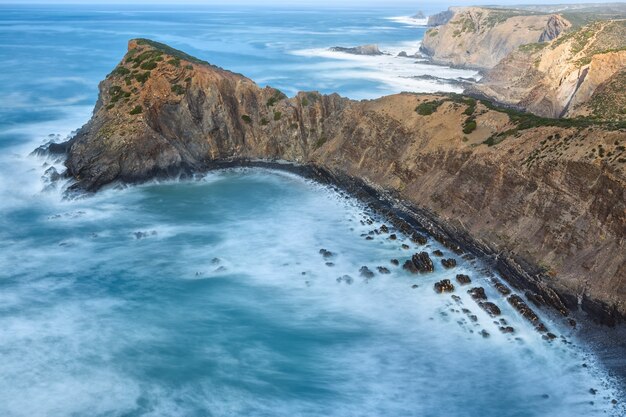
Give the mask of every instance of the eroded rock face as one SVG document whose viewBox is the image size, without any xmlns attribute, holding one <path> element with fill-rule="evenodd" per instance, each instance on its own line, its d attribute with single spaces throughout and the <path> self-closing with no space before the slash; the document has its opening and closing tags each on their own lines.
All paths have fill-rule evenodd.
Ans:
<svg viewBox="0 0 626 417">
<path fill-rule="evenodd" d="M 598 126 L 587 128 L 565 128 L 554 126 L 520 128 L 504 113 L 448 96 L 400 94 L 367 101 L 356 102 L 338 96 L 308 92 L 288 98 L 272 87 L 261 88 L 244 76 L 217 68 L 166 46 L 143 40 L 130 41 L 128 55 L 100 85 L 100 96 L 92 118 L 63 149 L 67 149 L 67 173 L 76 179 L 75 188 L 94 191 L 115 181 L 138 182 L 162 176 L 209 169 L 227 161 L 285 160 L 306 166 L 334 179 L 357 179 L 403 202 L 428 233 L 458 254 L 460 246 L 473 246 L 477 253 L 498 254 L 500 264 L 523 272 L 506 275 L 512 285 L 539 293 L 548 304 L 563 309 L 563 300 L 575 300 L 583 294 L 587 306 L 606 305 L 602 309 L 587 307 L 588 311 L 624 312 L 626 295 L 626 203 L 624 165 L 619 163 L 620 147 L 625 145 L 624 132 Z M 420 115 L 414 110 L 422 103 L 438 102 L 432 115 Z M 468 111 L 476 121 L 477 129 L 469 134 L 462 132 Z M 591 153 L 600 146 L 613 155 L 610 160 Z M 417 235 L 411 237 L 418 244 L 426 244 L 425 236 Z M 493 147 L 483 143 L 504 135 Z M 546 142 L 559 151 L 546 152 Z M 505 136 L 514 128 L 516 136 Z"/>
<path fill-rule="evenodd" d="M 523 109 L 544 117 L 566 117 L 589 116 L 604 120 L 626 120 L 623 103 L 626 97 L 626 20 L 597 22 L 550 42 L 525 45 L 504 58 L 477 83 L 466 88 L 468 93 L 487 97 L 491 100 Z"/>
<path fill-rule="evenodd" d="M 520 46 L 553 39 L 572 25 L 567 20 L 558 15 L 542 14 L 532 14 L 522 11 L 504 10 L 476 7 L 454 7 L 446 13 L 434 16 L 429 22 L 429 26 L 440 24 L 426 32 L 420 48 L 421 52 L 429 56 L 436 63 L 470 68 L 485 69 L 494 67 L 498 62 Z"/>
</svg>

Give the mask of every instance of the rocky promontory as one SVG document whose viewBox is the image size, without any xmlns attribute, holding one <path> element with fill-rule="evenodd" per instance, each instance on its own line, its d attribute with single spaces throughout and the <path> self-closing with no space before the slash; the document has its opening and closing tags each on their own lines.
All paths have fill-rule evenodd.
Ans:
<svg viewBox="0 0 626 417">
<path fill-rule="evenodd" d="M 520 10 L 477 7 L 452 7 L 447 11 L 429 18 L 429 26 L 434 26 L 426 32 L 420 50 L 424 54 L 430 57 L 435 63 L 467 68 L 484 69 L 492 68 L 510 53 L 522 45 L 553 40 L 572 25 L 568 21 L 558 14 L 541 14 Z"/>
<path fill-rule="evenodd" d="M 67 151 L 67 174 L 75 179 L 74 189 L 94 191 L 114 182 L 130 183 L 248 161 L 287 161 L 319 172 L 338 181 L 351 181 L 378 192 L 391 208 L 403 207 L 404 213 L 456 249 L 461 246 L 490 260 L 510 284 L 527 292 L 528 296 L 565 314 L 582 309 L 606 324 L 613 324 L 626 313 L 626 131 L 617 124 L 545 119 L 492 107 L 489 103 L 458 95 L 398 94 L 367 101 L 354 101 L 337 96 L 302 91 L 290 99 L 272 87 L 261 88 L 243 75 L 232 73 L 158 43 L 144 39 L 130 40 L 128 54 L 100 85 L 100 95 L 91 119 L 69 142 L 52 150 Z"/>
</svg>

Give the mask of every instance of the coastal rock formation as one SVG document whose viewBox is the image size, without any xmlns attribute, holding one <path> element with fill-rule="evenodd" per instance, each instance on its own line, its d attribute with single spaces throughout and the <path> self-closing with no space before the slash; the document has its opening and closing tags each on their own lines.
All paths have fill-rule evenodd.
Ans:
<svg viewBox="0 0 626 417">
<path fill-rule="evenodd" d="M 453 7 L 445 14 L 433 16 L 428 25 L 440 24 L 436 27 L 431 28 L 426 33 L 419 51 L 430 57 L 436 63 L 468 68 L 485 69 L 494 67 L 502 59 L 522 45 L 552 40 L 572 25 L 567 20 L 558 15 L 529 13 L 519 10 L 497 9 L 474 7 Z"/>
<path fill-rule="evenodd" d="M 329 48 L 331 51 L 347 53 L 357 55 L 368 55 L 370 56 L 383 55 L 383 52 L 379 49 L 377 45 L 373 44 L 365 45 L 353 47 L 341 47 L 337 46 Z"/>
<path fill-rule="evenodd" d="M 430 16 L 429 15 L 427 25 L 431 27 L 443 25 L 449 22 L 454 15 L 454 7 L 452 7 L 447 10 Z"/>
<path fill-rule="evenodd" d="M 272 87 L 261 88 L 249 79 L 211 65 L 166 46 L 147 40 L 132 40 L 125 58 L 100 85 L 100 95 L 91 120 L 62 148 L 67 149 L 67 174 L 75 179 L 74 189 L 94 191 L 115 181 L 133 183 L 159 177 L 257 161 L 291 161 L 343 184 L 359 184 L 354 193 L 376 190 L 383 200 L 404 208 L 404 214 L 452 251 L 470 250 L 476 255 L 492 257 L 493 263 L 512 286 L 533 292 L 561 311 L 581 308 L 609 324 L 626 311 L 626 175 L 625 133 L 616 126 L 579 121 L 572 125 L 494 109 L 486 103 L 461 96 L 399 94 L 368 101 L 353 101 L 337 96 L 304 91 L 289 99 Z"/>
<path fill-rule="evenodd" d="M 569 117 L 586 116 L 606 120 L 626 120 L 626 25 L 626 20 L 597 22 L 565 35 L 558 39 L 549 43 L 536 43 L 523 46 L 508 56 L 486 74 L 479 83 L 469 86 L 466 91 L 471 94 L 487 97 L 491 100 L 526 110 L 538 115 L 548 117 Z"/>
</svg>

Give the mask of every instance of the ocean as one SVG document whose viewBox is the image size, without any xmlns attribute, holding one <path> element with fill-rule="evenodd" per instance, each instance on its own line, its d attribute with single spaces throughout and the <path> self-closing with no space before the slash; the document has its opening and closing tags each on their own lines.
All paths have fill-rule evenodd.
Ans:
<svg viewBox="0 0 626 417">
<path fill-rule="evenodd" d="M 562 417 L 619 415 L 611 399 L 623 400 L 623 393 L 588 348 L 570 335 L 571 330 L 539 313 L 558 339 L 548 343 L 498 295 L 481 263 L 464 260 L 431 239 L 424 245 L 415 244 L 399 232 L 397 241 L 373 232 L 385 222 L 358 201 L 340 191 L 288 173 L 259 168 L 235 169 L 198 174 L 196 178 L 108 188 L 95 195 L 65 197 L 67 182 L 49 183 L 44 171 L 63 162 L 31 155 L 31 150 L 48 141 L 63 141 L 88 120 L 97 96 L 97 85 L 122 57 L 129 39 L 147 36 L 292 95 L 299 90 L 334 92 L 355 99 L 368 99 L 403 91 L 461 91 L 457 80 L 480 77 L 476 72 L 429 65 L 419 58 L 397 57 L 398 52 L 416 53 L 426 28 L 408 17 L 418 10 L 306 9 L 104 6 L 0 6 L 0 251 L 0 416 L 331 416 Z M 516 332 L 504 334 L 497 329 L 502 325 L 480 309 L 463 288 L 457 288 L 458 301 L 433 291 L 435 281 L 465 273 L 501 307 L 502 317 Z M 415 252 L 437 250 L 459 261 L 453 272 L 437 265 L 434 274 L 415 276 L 390 263 L 391 259 L 406 260 Z M 366 57 L 328 51 L 331 46 L 352 46 L 375 43 L 389 55 Z M 435 4 L 424 7 L 427 14 L 446 8 Z M 375 275 L 361 273 L 364 266 Z"/>
</svg>

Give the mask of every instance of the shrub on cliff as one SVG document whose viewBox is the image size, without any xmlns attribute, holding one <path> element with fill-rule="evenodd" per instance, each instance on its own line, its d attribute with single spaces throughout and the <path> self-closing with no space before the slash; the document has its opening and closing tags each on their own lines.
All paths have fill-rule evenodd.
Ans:
<svg viewBox="0 0 626 417">
<path fill-rule="evenodd" d="M 143 110 L 141 105 L 136 105 L 129 113 L 130 115 L 134 115 L 142 113 Z"/>
<path fill-rule="evenodd" d="M 420 103 L 415 109 L 415 110 L 419 115 L 426 116 L 431 115 L 435 112 L 436 112 L 439 107 L 443 102 L 442 100 L 435 100 L 437 101 L 432 101 Z"/>
</svg>

